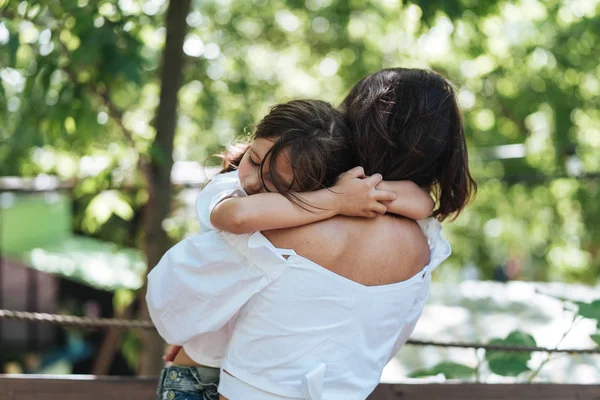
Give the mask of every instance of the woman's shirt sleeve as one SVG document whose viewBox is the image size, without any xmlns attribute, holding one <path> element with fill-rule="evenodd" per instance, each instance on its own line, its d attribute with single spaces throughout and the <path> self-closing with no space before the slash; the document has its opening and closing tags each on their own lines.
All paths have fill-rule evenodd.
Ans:
<svg viewBox="0 0 600 400">
<path fill-rule="evenodd" d="M 150 316 L 161 337 L 168 343 L 181 345 L 198 335 L 219 330 L 227 324 L 253 295 L 263 289 L 274 278 L 274 274 L 255 264 L 228 242 L 222 239 L 221 232 L 208 233 L 188 237 L 171 248 L 149 274 L 146 300 Z"/>
<path fill-rule="evenodd" d="M 216 230 L 210 222 L 210 215 L 215 206 L 225 198 L 246 196 L 235 172 L 218 175 L 201 191 L 196 202 L 196 210 L 201 226 L 201 233 L 186 238 L 168 250 L 148 275 L 148 285 L 146 300 L 151 319 L 163 339 L 170 344 L 183 344 L 198 335 L 222 329 L 236 314 L 250 298 L 279 276 L 286 263 L 285 259 L 258 231 L 252 234 L 236 235 Z"/>
<path fill-rule="evenodd" d="M 200 232 L 217 229 L 210 223 L 210 216 L 214 208 L 223 200 L 230 197 L 245 197 L 246 195 L 240 184 L 237 171 L 216 175 L 201 191 L 196 201 L 196 212 L 200 222 Z"/>
</svg>

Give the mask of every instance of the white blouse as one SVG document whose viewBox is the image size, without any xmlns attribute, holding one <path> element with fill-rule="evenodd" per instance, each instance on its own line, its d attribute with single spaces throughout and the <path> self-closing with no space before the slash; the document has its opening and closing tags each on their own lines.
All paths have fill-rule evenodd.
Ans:
<svg viewBox="0 0 600 400">
<path fill-rule="evenodd" d="M 200 364 L 212 367 L 220 367 L 236 314 L 249 299 L 276 278 L 285 266 L 285 259 L 269 248 L 262 247 L 256 244 L 258 234 L 236 235 L 216 230 L 210 222 L 210 215 L 215 206 L 226 197 L 242 197 L 246 195 L 239 182 L 237 171 L 215 176 L 200 193 L 196 202 L 196 209 L 200 224 L 200 233 L 186 238 L 167 251 L 160 261 L 148 275 L 146 300 L 150 316 L 159 333 L 167 343 L 181 345 L 192 359 Z"/>
<path fill-rule="evenodd" d="M 197 203 L 199 216 L 206 232 L 186 239 L 170 249 L 149 275 L 147 299 L 151 317 L 159 332 L 168 343 L 183 345 L 188 355 L 199 364 L 222 367 L 219 392 L 231 400 L 286 399 L 364 400 L 379 382 L 383 368 L 410 336 L 426 302 L 431 272 L 450 255 L 450 246 L 443 236 L 441 224 L 433 219 L 418 221 L 430 245 L 430 262 L 421 272 L 406 281 L 382 286 L 365 286 L 336 274 L 290 250 L 276 248 L 260 233 L 237 235 L 216 231 L 210 224 L 210 212 L 224 197 L 244 195 L 235 172 L 217 176 L 201 193 Z"/>
</svg>

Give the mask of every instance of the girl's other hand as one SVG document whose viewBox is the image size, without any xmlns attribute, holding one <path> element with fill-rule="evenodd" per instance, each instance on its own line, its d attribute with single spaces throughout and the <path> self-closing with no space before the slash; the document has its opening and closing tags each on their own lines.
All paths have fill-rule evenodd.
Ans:
<svg viewBox="0 0 600 400">
<path fill-rule="evenodd" d="M 381 174 L 375 174 L 369 177 L 365 176 L 363 167 L 355 167 L 339 176 L 336 183 L 331 190 L 335 194 L 338 214 L 349 216 L 370 217 L 374 217 L 380 214 L 385 214 L 387 210 L 386 206 L 380 202 L 386 202 L 394 201 L 397 196 L 394 192 L 376 189 L 376 187 L 382 180 Z"/>
</svg>

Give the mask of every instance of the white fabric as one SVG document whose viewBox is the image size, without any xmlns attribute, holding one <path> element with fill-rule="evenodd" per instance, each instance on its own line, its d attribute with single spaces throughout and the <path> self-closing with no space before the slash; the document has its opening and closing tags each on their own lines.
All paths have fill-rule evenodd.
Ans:
<svg viewBox="0 0 600 400">
<path fill-rule="evenodd" d="M 277 254 L 270 248 L 262 248 L 254 244 L 253 236 L 261 234 L 235 235 L 215 230 L 210 221 L 210 212 L 223 198 L 246 196 L 237 179 L 237 171 L 216 176 L 201 192 L 196 203 L 197 212 L 201 223 L 201 233 L 186 238 L 171 248 L 149 274 L 146 298 L 150 316 L 159 333 L 167 343 L 182 345 L 193 360 L 205 366 L 219 367 L 229 339 L 233 321 L 237 312 L 248 299 L 274 279 L 285 266 L 285 259 Z"/>
<path fill-rule="evenodd" d="M 233 376 L 223 374 L 221 384 L 228 388 L 231 380 L 236 379 L 284 398 L 342 400 L 365 399 L 378 383 L 384 366 L 410 336 L 426 302 L 430 280 L 430 272 L 450 255 L 450 247 L 442 236 L 440 223 L 432 219 L 418 222 L 427 236 L 431 251 L 430 263 L 419 273 L 408 280 L 390 285 L 368 287 L 342 277 L 300 256 L 292 255 L 287 260 L 287 266 L 276 280 L 254 295 L 238 313 L 231 339 L 221 367 Z M 246 392 L 223 394 L 231 400 L 243 400 Z M 324 373 L 315 373 L 315 367 Z"/>
<path fill-rule="evenodd" d="M 210 212 L 220 199 L 233 195 L 241 195 L 237 177 L 232 173 L 215 178 L 205 189 L 205 197 L 197 203 L 201 221 L 208 231 L 185 240 L 172 248 L 150 274 L 147 298 L 152 319 L 163 338 L 169 343 L 182 344 L 191 358 L 204 365 L 219 366 L 228 373 L 221 373 L 220 393 L 232 400 L 244 400 L 258 398 L 267 391 L 272 399 L 339 400 L 365 399 L 378 383 L 384 366 L 410 336 L 426 302 L 430 280 L 430 272 L 450 255 L 450 246 L 443 236 L 441 224 L 433 219 L 418 221 L 427 238 L 431 253 L 430 262 L 421 272 L 406 281 L 388 285 L 368 287 L 340 276 L 288 250 L 275 248 L 260 232 L 246 235 L 232 235 L 211 229 Z"/>
<path fill-rule="evenodd" d="M 305 400 L 301 398 L 284 397 L 268 392 L 234 377 L 221 370 L 220 379 L 218 390 L 221 395 L 229 399 L 243 397 L 244 400 Z M 224 376 L 228 376 L 225 379 Z"/>
<path fill-rule="evenodd" d="M 237 171 L 216 175 L 202 190 L 197 198 L 195 206 L 197 215 L 201 224 L 200 233 L 210 230 L 216 230 L 210 221 L 210 216 L 214 208 L 224 199 L 230 197 L 245 197 L 246 193 L 241 186 Z"/>
</svg>

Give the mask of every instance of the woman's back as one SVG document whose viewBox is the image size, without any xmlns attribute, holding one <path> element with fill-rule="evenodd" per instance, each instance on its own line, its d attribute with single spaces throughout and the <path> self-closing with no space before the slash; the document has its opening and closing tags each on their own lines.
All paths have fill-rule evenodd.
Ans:
<svg viewBox="0 0 600 400">
<path fill-rule="evenodd" d="M 372 219 L 360 219 L 341 216 L 320 222 L 295 228 L 264 232 L 264 234 L 277 248 L 292 248 L 298 254 L 335 273 L 365 286 L 374 286 L 390 284 L 406 280 L 418 273 L 429 262 L 429 247 L 423 232 L 415 221 L 389 216 L 384 216 Z"/>
<path fill-rule="evenodd" d="M 284 231 L 266 232 L 270 242 L 262 235 L 255 236 L 254 246 L 277 252 L 287 258 L 286 267 L 273 281 L 249 300 L 236 317 L 235 326 L 222 367 L 227 372 L 221 375 L 220 391 L 227 399 L 242 392 L 247 399 L 282 398 L 278 396 L 321 400 L 323 393 L 327 399 L 364 399 L 378 383 L 384 366 L 409 336 L 423 308 L 427 296 L 431 270 L 449 255 L 449 246 L 440 234 L 441 226 L 435 219 L 419 223 L 385 216 L 370 220 L 340 218 Z M 276 395 L 268 397 L 254 388 Z M 282 248 L 295 248 L 288 252 Z"/>
</svg>

